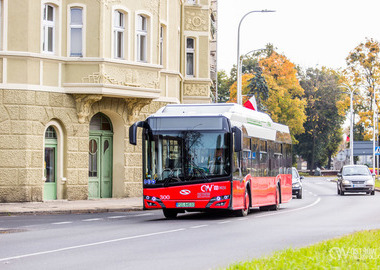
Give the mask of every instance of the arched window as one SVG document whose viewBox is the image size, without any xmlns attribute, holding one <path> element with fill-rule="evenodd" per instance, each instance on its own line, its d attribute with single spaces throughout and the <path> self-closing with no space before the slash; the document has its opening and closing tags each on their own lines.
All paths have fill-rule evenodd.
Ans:
<svg viewBox="0 0 380 270">
<path fill-rule="evenodd" d="M 101 113 L 97 113 L 97 114 L 93 116 L 90 122 L 90 130 L 95 131 L 93 130 L 111 131 L 112 131 L 112 125 L 110 121 L 105 115 Z"/>
</svg>

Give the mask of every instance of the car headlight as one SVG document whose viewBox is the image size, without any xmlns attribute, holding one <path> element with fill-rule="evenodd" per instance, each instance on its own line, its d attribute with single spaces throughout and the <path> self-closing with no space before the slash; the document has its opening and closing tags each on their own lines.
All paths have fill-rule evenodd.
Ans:
<svg viewBox="0 0 380 270">
<path fill-rule="evenodd" d="M 300 184 L 299 183 L 295 183 L 291 186 L 296 187 L 300 187 Z"/>
<path fill-rule="evenodd" d="M 375 180 L 371 179 L 366 181 L 366 185 L 374 185 L 374 181 Z"/>
<path fill-rule="evenodd" d="M 344 185 L 349 185 L 352 183 L 348 180 L 343 180 L 342 183 Z"/>
</svg>

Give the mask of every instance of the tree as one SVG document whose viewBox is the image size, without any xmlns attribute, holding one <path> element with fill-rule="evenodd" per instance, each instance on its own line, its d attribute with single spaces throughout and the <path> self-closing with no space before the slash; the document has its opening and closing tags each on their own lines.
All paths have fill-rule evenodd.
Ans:
<svg viewBox="0 0 380 270">
<path fill-rule="evenodd" d="M 224 103 L 228 101 L 230 96 L 230 88 L 233 82 L 229 78 L 224 70 L 220 70 L 222 71 L 218 71 L 218 98 L 217 103 Z"/>
<path fill-rule="evenodd" d="M 305 132 L 295 137 L 300 142 L 295 147 L 297 154 L 303 157 L 308 162 L 308 169 L 311 170 L 318 166 L 324 166 L 327 162 L 330 167 L 331 158 L 338 150 L 339 144 L 342 139 L 342 133 L 341 126 L 344 120 L 344 116 L 339 114 L 338 103 L 342 98 L 343 94 L 340 88 L 340 83 L 339 76 L 335 71 L 325 68 L 320 69 L 309 69 L 303 74 L 301 74 L 301 79 L 300 83 L 304 91 L 304 96 L 307 101 L 306 110 L 307 119 L 304 125 Z"/>
<path fill-rule="evenodd" d="M 249 88 L 249 82 L 251 78 L 255 75 L 251 74 L 243 74 L 242 77 L 242 87 L 243 105 L 248 99 L 248 95 L 247 95 L 250 89 Z M 231 85 L 230 90 L 230 97 L 228 102 L 235 103 L 237 102 L 237 85 L 236 81 Z"/>
<path fill-rule="evenodd" d="M 262 104 L 267 108 L 267 112 L 271 115 L 273 121 L 281 123 L 289 126 L 293 138 L 293 142 L 296 142 L 294 135 L 299 134 L 304 132 L 303 124 L 306 120 L 306 116 L 304 111 L 306 102 L 302 97 L 304 92 L 297 78 L 297 71 L 294 64 L 289 61 L 285 56 L 272 51 L 272 53 L 268 58 L 261 59 L 259 63 L 269 90 L 267 99 Z"/>
<path fill-rule="evenodd" d="M 374 91 L 379 89 L 380 69 L 380 59 L 379 54 L 380 50 L 380 46 L 379 42 L 372 39 L 367 38 L 365 42 L 360 44 L 352 51 L 350 53 L 346 59 L 347 66 L 346 75 L 347 81 L 349 81 L 351 86 L 357 87 L 360 93 L 360 101 L 358 111 L 359 119 L 358 125 L 364 127 L 364 139 L 368 140 L 372 138 L 372 131 L 369 127 L 373 122 L 373 103 Z M 378 111 L 378 106 L 379 102 L 376 102 L 376 108 Z M 375 100 L 379 101 L 379 96 L 377 96 Z"/>
<path fill-rule="evenodd" d="M 249 81 L 249 85 L 248 86 L 249 90 L 248 95 L 247 93 L 248 98 L 255 96 L 255 97 L 257 101 L 258 110 L 262 111 L 266 109 L 263 104 L 269 97 L 269 89 L 261 68 L 259 66 L 255 67 L 254 67 L 252 71 L 253 71 L 254 75 Z"/>
</svg>

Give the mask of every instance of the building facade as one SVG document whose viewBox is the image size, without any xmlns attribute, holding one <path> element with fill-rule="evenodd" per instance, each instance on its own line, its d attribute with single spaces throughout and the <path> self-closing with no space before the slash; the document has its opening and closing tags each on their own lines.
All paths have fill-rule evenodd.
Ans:
<svg viewBox="0 0 380 270">
<path fill-rule="evenodd" d="M 97 198 L 115 198 L 140 195 L 142 190 L 141 155 L 141 144 L 135 147 L 129 144 L 128 129 L 131 124 L 146 117 L 168 103 L 210 103 L 210 0 L 0 0 L 0 202 L 37 201 L 61 199 L 78 200 Z"/>
</svg>

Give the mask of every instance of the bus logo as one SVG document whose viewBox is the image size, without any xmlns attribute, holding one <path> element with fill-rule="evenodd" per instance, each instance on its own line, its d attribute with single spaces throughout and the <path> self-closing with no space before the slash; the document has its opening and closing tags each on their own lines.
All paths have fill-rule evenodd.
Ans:
<svg viewBox="0 0 380 270">
<path fill-rule="evenodd" d="M 180 193 L 182 195 L 188 195 L 192 192 L 190 190 L 184 189 L 185 190 L 181 190 Z"/>
</svg>

